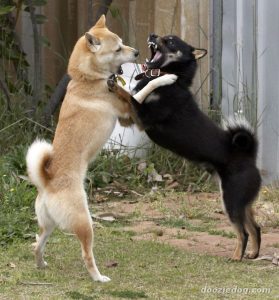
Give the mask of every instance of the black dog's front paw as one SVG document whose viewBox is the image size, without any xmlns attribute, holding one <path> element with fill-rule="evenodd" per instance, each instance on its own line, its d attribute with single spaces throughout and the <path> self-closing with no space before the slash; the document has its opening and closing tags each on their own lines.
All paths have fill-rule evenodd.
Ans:
<svg viewBox="0 0 279 300">
<path fill-rule="evenodd" d="M 116 79 L 110 78 L 107 80 L 107 86 L 108 84 L 109 91 L 114 92 L 117 88 L 117 86 L 116 88 L 117 84 L 115 80 Z"/>
</svg>

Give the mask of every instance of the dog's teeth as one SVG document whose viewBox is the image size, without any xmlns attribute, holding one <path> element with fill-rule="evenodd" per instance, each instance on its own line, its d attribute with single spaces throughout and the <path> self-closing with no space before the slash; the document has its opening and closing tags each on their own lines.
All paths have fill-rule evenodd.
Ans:
<svg viewBox="0 0 279 300">
<path fill-rule="evenodd" d="M 149 61 L 146 57 L 146 60 L 145 60 L 148 64 Z"/>
<path fill-rule="evenodd" d="M 149 43 L 148 46 L 150 49 L 152 45 Z"/>
</svg>

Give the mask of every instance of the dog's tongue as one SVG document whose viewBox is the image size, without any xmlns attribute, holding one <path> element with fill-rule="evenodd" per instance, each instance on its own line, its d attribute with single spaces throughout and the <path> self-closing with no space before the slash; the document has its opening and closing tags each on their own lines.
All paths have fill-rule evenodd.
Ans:
<svg viewBox="0 0 279 300">
<path fill-rule="evenodd" d="M 152 60 L 150 61 L 153 62 L 154 62 L 160 59 L 162 55 L 162 53 L 158 51 L 157 50 Z"/>
</svg>

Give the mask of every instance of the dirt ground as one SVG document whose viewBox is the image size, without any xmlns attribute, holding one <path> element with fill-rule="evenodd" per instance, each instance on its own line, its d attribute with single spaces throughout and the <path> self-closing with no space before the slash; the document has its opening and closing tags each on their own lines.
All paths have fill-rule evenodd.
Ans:
<svg viewBox="0 0 279 300">
<path fill-rule="evenodd" d="M 232 226 L 223 212 L 219 193 L 201 193 L 193 194 L 183 193 L 167 192 L 165 193 L 151 194 L 143 196 L 127 197 L 125 199 L 114 201 L 99 201 L 93 208 L 96 212 L 97 221 L 108 218 L 110 223 L 118 230 L 123 230 L 131 232 L 131 239 L 136 240 L 153 240 L 158 242 L 165 243 L 192 252 L 226 257 L 230 258 L 234 250 L 236 239 Z M 262 243 L 260 257 L 267 256 L 271 256 L 276 257 L 279 253 L 279 230 L 278 221 L 279 217 L 272 202 L 261 201 L 257 201 L 255 205 L 255 211 L 257 220 L 262 228 Z M 98 195 L 100 200 L 102 196 Z"/>
</svg>

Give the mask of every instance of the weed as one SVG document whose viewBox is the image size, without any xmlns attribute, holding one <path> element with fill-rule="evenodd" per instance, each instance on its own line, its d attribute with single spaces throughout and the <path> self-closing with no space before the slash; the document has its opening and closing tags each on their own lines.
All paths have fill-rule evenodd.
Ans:
<svg viewBox="0 0 279 300">
<path fill-rule="evenodd" d="M 36 222 L 34 220 L 34 201 L 36 193 L 35 189 L 29 186 L 27 182 L 20 179 L 16 173 L 11 173 L 3 174 L 1 171 L 0 178 L 0 243 L 2 246 L 13 241 L 18 238 L 28 238 L 34 236 Z"/>
<path fill-rule="evenodd" d="M 25 180 L 19 176 L 25 174 L 26 165 L 25 164 L 25 155 L 27 147 L 23 145 L 17 145 L 7 154 L 0 156 L 0 245 L 4 246 L 18 238 L 24 239 L 32 237 L 35 235 L 35 228 L 34 200 L 36 196 L 36 190 Z"/>
<path fill-rule="evenodd" d="M 34 259 L 30 251 L 30 242 L 19 240 L 5 249 L 5 255 L 0 255 L 0 298 L 7 299 L 78 299 L 88 300 L 95 299 L 106 300 L 115 299 L 216 299 L 216 294 L 202 293 L 202 287 L 236 287 L 245 288 L 265 287 L 271 289 L 270 293 L 262 294 L 253 294 L 253 299 L 275 299 L 278 294 L 278 271 L 263 261 L 252 263 L 246 261 L 236 264 L 229 263 L 225 258 L 197 254 L 177 249 L 167 245 L 149 241 L 131 241 L 129 236 L 115 236 L 111 234 L 111 229 L 103 228 L 96 229 L 95 252 L 100 271 L 112 279 L 109 284 L 92 283 L 80 257 L 80 246 L 76 239 L 56 232 L 51 236 L 46 252 L 49 268 L 39 271 L 34 265 Z M 115 261 L 119 264 L 114 268 L 105 268 L 107 261 Z M 27 283 L 48 283 L 52 286 L 33 285 Z M 8 262 L 14 262 L 15 268 L 9 267 Z M 243 299 L 250 298 L 245 295 Z"/>
<path fill-rule="evenodd" d="M 116 236 L 121 236 L 132 237 L 136 235 L 137 234 L 133 231 L 129 230 L 121 231 L 123 230 L 112 230 L 111 233 L 112 234 Z"/>
<path fill-rule="evenodd" d="M 229 238 L 234 238 L 237 236 L 232 232 L 228 232 L 224 230 L 209 229 L 208 232 L 209 234 L 214 235 L 218 235 Z"/>
<path fill-rule="evenodd" d="M 171 227 L 176 227 L 180 228 L 184 227 L 188 227 L 190 226 L 188 222 L 184 219 L 170 218 L 165 219 L 160 221 L 160 225 Z"/>
<path fill-rule="evenodd" d="M 215 182 L 211 180 L 211 175 L 201 168 L 177 155 L 154 144 L 150 148 L 148 152 L 146 161 L 154 163 L 154 168 L 161 174 L 172 174 L 176 180 L 180 183 L 180 188 L 185 191 L 187 185 L 187 190 L 191 192 L 195 192 L 216 191 L 216 186 Z"/>
<path fill-rule="evenodd" d="M 177 232 L 176 238 L 179 239 L 186 239 L 184 240 L 188 239 L 189 236 L 190 235 L 184 232 L 181 232 L 179 229 Z"/>
<path fill-rule="evenodd" d="M 165 215 L 168 215 L 169 213 L 169 209 L 166 207 L 165 202 L 162 196 L 161 197 L 157 197 L 155 201 L 151 203 L 151 207 L 157 210 L 161 213 Z"/>
<path fill-rule="evenodd" d="M 197 232 L 206 232 L 210 234 L 211 235 L 218 235 L 229 238 L 234 238 L 237 236 L 232 232 L 228 232 L 224 230 L 219 230 L 215 228 L 215 223 L 211 221 L 202 220 L 204 221 L 196 224 L 192 222 L 190 222 L 185 219 L 180 218 L 180 219 L 172 217 L 162 220 L 160 223 L 161 225 L 171 227 L 180 228 L 184 228 L 188 230 L 188 231 Z M 178 235 L 181 236 L 181 232 L 178 232 Z M 180 238 L 182 237 L 178 237 L 176 238 Z"/>
<path fill-rule="evenodd" d="M 143 292 L 138 292 L 131 290 L 125 290 L 121 291 L 111 291 L 106 294 L 110 295 L 114 297 L 117 297 L 125 299 L 135 299 L 148 298 L 146 294 Z"/>
<path fill-rule="evenodd" d="M 164 233 L 163 229 L 159 228 L 156 228 L 151 231 L 154 235 L 156 237 L 163 236 L 164 234 Z"/>
</svg>

